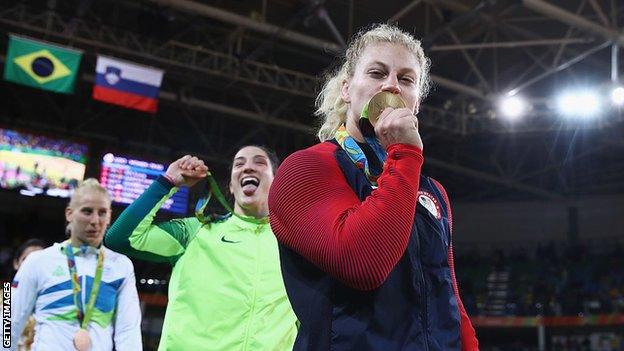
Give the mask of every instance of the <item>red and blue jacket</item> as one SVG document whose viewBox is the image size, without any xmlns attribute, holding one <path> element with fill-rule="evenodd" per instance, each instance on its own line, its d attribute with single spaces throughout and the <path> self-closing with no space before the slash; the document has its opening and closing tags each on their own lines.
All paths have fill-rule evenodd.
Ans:
<svg viewBox="0 0 624 351">
<path fill-rule="evenodd" d="M 460 300 L 454 272 L 451 235 L 452 217 L 447 196 L 442 186 L 433 179 L 421 176 L 420 170 L 424 160 L 420 149 L 410 145 L 396 144 L 389 147 L 387 160 L 378 181 L 378 188 L 373 190 L 364 174 L 335 143 L 325 142 L 295 153 L 284 161 L 273 183 L 269 196 L 271 226 L 279 241 L 282 272 L 290 301 L 301 324 L 294 350 L 479 350 L 474 330 Z"/>
</svg>

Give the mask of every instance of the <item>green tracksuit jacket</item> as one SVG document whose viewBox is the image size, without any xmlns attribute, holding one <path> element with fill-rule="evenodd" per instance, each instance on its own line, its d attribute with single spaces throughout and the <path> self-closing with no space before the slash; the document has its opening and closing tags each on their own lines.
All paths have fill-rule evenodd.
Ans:
<svg viewBox="0 0 624 351">
<path fill-rule="evenodd" d="M 234 216 L 204 225 L 195 218 L 185 218 L 154 224 L 153 219 L 160 206 L 177 190 L 162 175 L 131 205 L 124 211 L 108 231 L 105 237 L 105 246 L 132 257 L 159 262 L 168 262 L 174 266 L 169 284 L 168 301 L 159 350 L 291 350 L 297 331 L 297 321 L 286 294 L 281 274 L 277 242 L 268 223 L 258 224 L 246 222 Z"/>
</svg>

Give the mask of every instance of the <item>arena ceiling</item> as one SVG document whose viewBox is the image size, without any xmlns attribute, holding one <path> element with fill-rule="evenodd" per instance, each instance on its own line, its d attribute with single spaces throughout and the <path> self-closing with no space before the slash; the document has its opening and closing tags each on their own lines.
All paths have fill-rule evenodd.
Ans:
<svg viewBox="0 0 624 351">
<path fill-rule="evenodd" d="M 218 169 L 225 169 L 238 144 L 263 143 L 275 148 L 282 157 L 314 143 L 315 119 L 312 112 L 320 77 L 335 61 L 350 34 L 372 23 L 393 22 L 421 38 L 431 60 L 434 86 L 419 115 L 426 154 L 425 171 L 443 182 L 453 198 L 467 201 L 521 199 L 572 200 L 591 195 L 618 194 L 624 193 L 624 120 L 621 109 L 606 107 L 597 119 L 564 120 L 555 110 L 553 96 L 565 87 L 592 86 L 607 98 L 613 79 L 619 77 L 617 45 L 623 45 L 624 2 L 613 0 L 520 1 L 388 0 L 321 0 L 192 1 L 186 0 L 100 1 L 0 1 L 1 52 L 5 53 L 8 33 L 16 33 L 84 50 L 80 81 L 75 95 L 65 96 L 0 82 L 0 122 L 3 126 L 89 141 L 93 155 L 110 150 L 168 160 L 187 152 L 200 154 Z M 160 97 L 160 111 L 154 116 L 92 101 L 91 91 L 96 54 L 105 54 L 161 68 L 166 71 Z M 500 96 L 513 89 L 530 101 L 530 112 L 522 119 L 512 123 L 502 117 L 496 106 Z"/>
</svg>

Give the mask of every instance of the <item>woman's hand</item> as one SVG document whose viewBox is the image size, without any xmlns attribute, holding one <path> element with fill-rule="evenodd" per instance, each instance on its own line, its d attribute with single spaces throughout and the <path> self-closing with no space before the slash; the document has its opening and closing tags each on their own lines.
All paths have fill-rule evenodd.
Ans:
<svg viewBox="0 0 624 351">
<path fill-rule="evenodd" d="M 191 187 L 207 176 L 208 168 L 201 159 L 194 156 L 186 155 L 170 164 L 165 173 L 165 177 L 171 181 L 176 187 L 184 186 Z"/>
<path fill-rule="evenodd" d="M 423 146 L 422 140 L 419 134 L 418 125 L 418 119 L 409 108 L 403 108 L 395 109 L 387 107 L 380 115 L 374 129 L 377 137 L 384 149 L 393 144 L 400 143 L 408 144 L 416 146 L 422 150 Z"/>
</svg>

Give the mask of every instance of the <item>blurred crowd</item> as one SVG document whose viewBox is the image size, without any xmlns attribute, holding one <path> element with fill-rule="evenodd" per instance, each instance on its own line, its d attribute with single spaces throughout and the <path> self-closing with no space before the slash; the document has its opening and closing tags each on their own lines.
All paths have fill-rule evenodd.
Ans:
<svg viewBox="0 0 624 351">
<path fill-rule="evenodd" d="M 0 128 L 0 147 L 5 148 L 17 148 L 23 151 L 30 151 L 37 150 L 38 152 L 47 153 L 53 156 L 58 156 L 70 159 L 78 162 L 85 163 L 87 151 L 87 146 L 80 144 L 67 141 L 53 139 L 35 135 L 18 132 Z"/>
<path fill-rule="evenodd" d="M 457 274 L 463 300 L 470 315 L 486 315 L 486 307 L 488 303 L 488 278 L 493 271 L 505 272 L 509 273 L 507 292 L 504 315 L 525 316 L 567 316 L 618 313 L 624 313 L 624 250 L 621 242 L 607 240 L 600 244 L 590 245 L 584 243 L 566 244 L 552 242 L 539 245 L 533 249 L 519 248 L 511 245 L 508 249 L 484 253 L 477 250 L 463 251 L 458 250 Z"/>
</svg>

